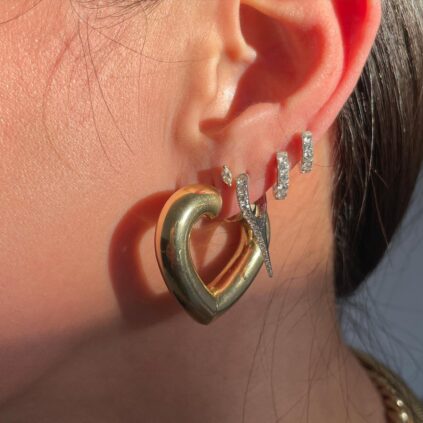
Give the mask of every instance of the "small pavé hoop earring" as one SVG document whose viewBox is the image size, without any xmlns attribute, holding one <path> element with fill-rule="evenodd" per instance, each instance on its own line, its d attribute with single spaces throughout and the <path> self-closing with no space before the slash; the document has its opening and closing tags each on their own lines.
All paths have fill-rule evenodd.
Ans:
<svg viewBox="0 0 423 423">
<path fill-rule="evenodd" d="M 289 179 L 290 165 L 288 156 L 288 152 L 278 152 L 276 156 L 277 166 L 277 180 L 273 188 L 273 193 L 276 200 L 282 200 L 286 198 L 288 193 L 289 185 Z"/>
<path fill-rule="evenodd" d="M 302 152 L 301 173 L 307 173 L 311 172 L 313 164 L 314 155 L 313 140 L 313 136 L 310 131 L 302 132 Z"/>
</svg>

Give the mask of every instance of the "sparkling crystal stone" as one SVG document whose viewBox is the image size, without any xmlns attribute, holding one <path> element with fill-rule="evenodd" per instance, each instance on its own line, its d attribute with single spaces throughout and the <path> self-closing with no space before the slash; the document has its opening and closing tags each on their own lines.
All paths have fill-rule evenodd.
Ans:
<svg viewBox="0 0 423 423">
<path fill-rule="evenodd" d="M 224 183 L 229 186 L 232 186 L 233 178 L 232 173 L 228 167 L 229 166 L 224 165 L 222 169 L 221 176 Z"/>
<path fill-rule="evenodd" d="M 312 133 L 309 131 L 305 131 L 307 132 L 304 132 L 302 136 L 305 143 L 310 144 L 312 143 Z"/>
</svg>

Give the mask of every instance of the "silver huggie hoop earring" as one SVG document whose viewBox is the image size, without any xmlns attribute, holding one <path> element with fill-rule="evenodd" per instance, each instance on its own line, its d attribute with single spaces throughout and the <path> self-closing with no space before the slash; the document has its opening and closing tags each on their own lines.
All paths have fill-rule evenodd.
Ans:
<svg viewBox="0 0 423 423">
<path fill-rule="evenodd" d="M 287 152 L 278 152 L 276 156 L 277 164 L 277 179 L 276 183 L 273 187 L 273 193 L 276 200 L 282 200 L 286 198 L 288 193 L 289 185 L 289 177 L 290 165 Z"/>
<path fill-rule="evenodd" d="M 314 155 L 313 140 L 313 136 L 310 131 L 302 132 L 302 152 L 301 173 L 307 173 L 311 172 L 313 164 Z"/>
</svg>

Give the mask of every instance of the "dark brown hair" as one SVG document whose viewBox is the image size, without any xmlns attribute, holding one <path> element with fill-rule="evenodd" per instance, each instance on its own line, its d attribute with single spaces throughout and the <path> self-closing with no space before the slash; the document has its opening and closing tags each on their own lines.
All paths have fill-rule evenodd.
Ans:
<svg viewBox="0 0 423 423">
<path fill-rule="evenodd" d="M 335 285 L 337 298 L 345 298 L 352 294 L 375 268 L 386 251 L 409 205 L 423 159 L 423 45 L 423 2 L 419 0 L 384 0 L 383 5 L 383 14 L 381 26 L 375 44 L 355 91 L 346 103 L 337 120 L 338 133 L 334 142 L 335 179 L 333 197 L 333 219 L 335 238 Z"/>
</svg>

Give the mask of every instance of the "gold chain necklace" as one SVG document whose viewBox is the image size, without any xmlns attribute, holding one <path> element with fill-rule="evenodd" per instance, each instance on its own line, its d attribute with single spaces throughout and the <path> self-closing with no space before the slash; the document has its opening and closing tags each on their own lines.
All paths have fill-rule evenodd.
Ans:
<svg viewBox="0 0 423 423">
<path fill-rule="evenodd" d="M 423 423 L 423 405 L 409 388 L 405 384 L 403 380 L 396 374 L 370 355 L 354 348 L 350 348 L 354 353 L 368 373 L 371 379 L 381 394 L 385 406 L 387 423 Z"/>
</svg>

